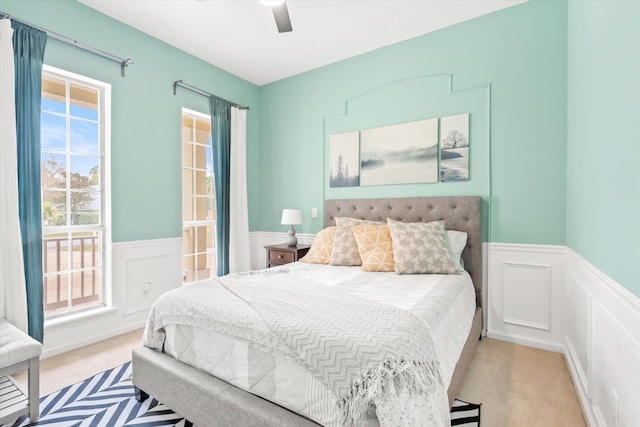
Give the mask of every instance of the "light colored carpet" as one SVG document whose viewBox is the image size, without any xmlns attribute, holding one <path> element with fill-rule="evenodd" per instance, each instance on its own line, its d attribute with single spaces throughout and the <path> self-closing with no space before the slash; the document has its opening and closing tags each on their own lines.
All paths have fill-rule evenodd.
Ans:
<svg viewBox="0 0 640 427">
<path fill-rule="evenodd" d="M 459 396 L 461 400 L 482 404 L 482 427 L 555 427 L 587 427 L 563 355 L 490 339 L 482 339 Z M 111 339 L 62 354 L 41 361 L 41 397 L 98 373 L 130 361 L 132 349 L 141 346 L 143 329 L 141 329 Z M 20 375 L 17 379 L 26 383 L 26 375 Z"/>
<path fill-rule="evenodd" d="M 123 364 L 131 359 L 132 350 L 142 345 L 143 328 L 106 340 L 41 360 L 40 369 L 40 397 L 44 396 L 81 381 L 96 374 Z M 25 372 L 14 378 L 26 385 L 27 377 Z"/>
<path fill-rule="evenodd" d="M 587 427 L 566 362 L 562 354 L 537 349 L 491 339 L 482 339 L 462 387 L 459 399 L 482 404 L 482 425 L 490 427 L 496 426 L 523 427 Z"/>
</svg>

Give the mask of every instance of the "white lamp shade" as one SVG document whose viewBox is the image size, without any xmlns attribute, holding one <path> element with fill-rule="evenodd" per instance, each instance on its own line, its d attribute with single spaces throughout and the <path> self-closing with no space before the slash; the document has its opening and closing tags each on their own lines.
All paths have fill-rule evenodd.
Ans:
<svg viewBox="0 0 640 427">
<path fill-rule="evenodd" d="M 301 217 L 301 213 L 299 209 L 283 209 L 282 213 L 281 224 L 285 224 L 289 225 L 294 224 L 302 224 Z"/>
<path fill-rule="evenodd" d="M 279 6 L 285 2 L 285 0 L 259 0 L 260 3 L 267 6 L 272 7 L 274 7 Z"/>
</svg>

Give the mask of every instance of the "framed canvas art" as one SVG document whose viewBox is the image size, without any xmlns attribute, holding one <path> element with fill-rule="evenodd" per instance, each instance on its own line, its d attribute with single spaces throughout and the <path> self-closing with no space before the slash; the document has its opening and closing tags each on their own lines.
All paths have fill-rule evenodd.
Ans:
<svg viewBox="0 0 640 427">
<path fill-rule="evenodd" d="M 359 186 L 359 156 L 360 144 L 358 131 L 335 134 L 330 136 L 330 160 L 329 167 L 330 187 L 348 187 Z"/>
<path fill-rule="evenodd" d="M 360 181 L 361 186 L 383 185 L 413 183 L 432 183 L 438 181 L 438 119 L 434 118 L 401 124 L 362 130 L 361 136 Z"/>
<path fill-rule="evenodd" d="M 469 113 L 449 116 L 440 118 L 440 158 L 441 182 L 465 181 L 469 180 Z"/>
</svg>

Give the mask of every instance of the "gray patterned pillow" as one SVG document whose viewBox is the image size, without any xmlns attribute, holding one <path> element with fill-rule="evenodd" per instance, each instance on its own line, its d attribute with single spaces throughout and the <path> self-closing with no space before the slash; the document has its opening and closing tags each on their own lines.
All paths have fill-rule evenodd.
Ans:
<svg viewBox="0 0 640 427">
<path fill-rule="evenodd" d="M 347 217 L 336 217 L 336 231 L 334 237 L 332 252 L 329 265 L 354 266 L 360 266 L 362 263 L 359 253 L 358 245 L 351 228 L 358 225 L 376 223 L 375 221 L 370 221 Z"/>
<path fill-rule="evenodd" d="M 393 248 L 395 263 L 395 273 L 400 274 L 423 274 L 427 273 L 442 274 L 452 274 L 457 272 L 456 264 L 450 252 L 443 220 L 426 223 L 403 223 L 388 218 L 387 221 L 393 241 Z"/>
</svg>

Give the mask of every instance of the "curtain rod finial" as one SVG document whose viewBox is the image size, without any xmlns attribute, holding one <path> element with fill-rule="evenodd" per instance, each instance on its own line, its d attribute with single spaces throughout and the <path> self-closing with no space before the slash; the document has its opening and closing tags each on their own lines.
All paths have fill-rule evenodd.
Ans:
<svg viewBox="0 0 640 427">
<path fill-rule="evenodd" d="M 120 63 L 121 67 L 121 76 L 124 77 L 125 77 L 125 67 L 126 67 L 134 63 L 130 58 L 127 58 Z"/>
</svg>

